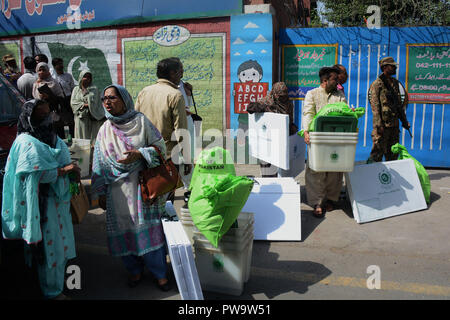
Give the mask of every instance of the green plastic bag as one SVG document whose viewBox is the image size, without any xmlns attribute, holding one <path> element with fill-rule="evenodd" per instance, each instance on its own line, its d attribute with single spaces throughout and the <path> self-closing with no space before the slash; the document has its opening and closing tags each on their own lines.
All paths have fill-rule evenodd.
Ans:
<svg viewBox="0 0 450 320">
<path fill-rule="evenodd" d="M 212 176 L 219 175 L 223 175 L 230 174 L 235 175 L 235 168 L 234 163 L 230 154 L 228 151 L 220 147 L 216 147 L 204 150 L 201 152 L 197 161 L 193 172 L 189 189 L 192 190 L 196 183 L 198 177 L 212 175 Z"/>
<path fill-rule="evenodd" d="M 192 191 L 188 204 L 189 210 L 194 224 L 205 237 L 210 241 L 213 246 L 217 248 L 219 241 L 230 228 L 236 220 L 247 200 L 253 187 L 254 181 L 246 177 L 229 174 L 205 174 L 197 177 L 197 181 L 193 187 Z"/>
<path fill-rule="evenodd" d="M 428 203 L 430 202 L 430 198 L 431 186 L 429 176 L 422 164 L 409 154 L 406 148 L 402 144 L 397 143 L 391 147 L 391 151 L 395 154 L 399 154 L 398 160 L 409 159 L 413 159 L 417 173 L 420 181 L 426 202 Z"/>
<path fill-rule="evenodd" d="M 344 102 L 338 102 L 336 103 L 332 103 L 327 105 L 320 109 L 314 117 L 309 126 L 308 132 L 313 132 L 314 130 L 317 117 L 322 116 L 350 116 L 358 118 L 362 117 L 365 113 L 365 108 L 359 107 L 354 111 Z M 297 132 L 300 136 L 304 137 L 304 130 Z"/>
</svg>

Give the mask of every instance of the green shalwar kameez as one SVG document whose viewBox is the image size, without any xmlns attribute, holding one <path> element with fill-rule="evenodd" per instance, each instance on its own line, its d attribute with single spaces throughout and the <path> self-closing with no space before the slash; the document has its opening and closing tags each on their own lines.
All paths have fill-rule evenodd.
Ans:
<svg viewBox="0 0 450 320">
<path fill-rule="evenodd" d="M 8 239 L 23 239 L 27 244 L 26 248 L 40 243 L 43 248 L 43 259 L 37 266 L 42 291 L 46 298 L 52 298 L 58 296 L 64 290 L 64 279 L 66 262 L 76 256 L 73 228 L 70 211 L 70 204 L 69 177 L 57 175 L 57 168 L 67 165 L 71 162 L 68 148 L 62 140 L 58 138 L 55 149 L 28 134 L 22 133 L 15 140 L 10 151 L 5 169 L 3 192 L 2 213 L 1 211 L 3 238 Z M 47 200 L 47 208 L 44 215 L 39 210 L 39 186 L 43 183 L 50 184 Z M 25 251 L 26 260 L 29 265 L 37 261 L 32 259 L 31 249 Z"/>
<path fill-rule="evenodd" d="M 83 90 L 81 86 L 81 81 L 85 74 L 91 71 L 83 70 L 79 76 L 79 85 L 74 88 L 71 97 L 71 105 L 74 115 L 75 125 L 74 134 L 74 138 L 81 139 L 87 139 L 91 140 L 91 146 L 95 145 L 95 140 L 99 129 L 104 121 L 104 110 L 100 98 L 99 92 L 97 87 L 92 85 Z M 88 103 L 88 108 L 83 107 Z"/>
</svg>

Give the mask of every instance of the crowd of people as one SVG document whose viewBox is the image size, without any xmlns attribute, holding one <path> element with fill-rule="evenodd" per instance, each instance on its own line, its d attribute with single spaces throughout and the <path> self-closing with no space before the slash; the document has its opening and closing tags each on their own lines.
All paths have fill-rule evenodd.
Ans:
<svg viewBox="0 0 450 320">
<path fill-rule="evenodd" d="M 75 138 L 90 139 L 93 147 L 92 174 L 92 193 L 98 195 L 99 206 L 106 210 L 108 247 L 112 256 L 120 257 L 129 273 L 128 285 L 133 288 L 143 280 L 144 265 L 153 275 L 160 290 L 166 291 L 171 288 L 168 278 L 164 235 L 160 219 L 165 213 L 166 200 L 174 195 L 164 194 L 151 204 L 143 202 L 138 185 L 138 174 L 143 168 L 159 166 L 161 158 L 171 159 L 174 144 L 171 140 L 172 133 L 178 129 L 190 130 L 193 123 L 189 121 L 192 90 L 191 84 L 180 82 L 183 75 L 183 66 L 179 58 L 162 59 L 157 66 L 158 82 L 141 90 L 135 105 L 130 94 L 124 87 L 114 84 L 107 87 L 101 93 L 93 84 L 93 74 L 89 71 L 81 71 L 77 86 L 70 74 L 64 73 L 62 59 L 56 57 L 52 62 L 56 75 L 52 76 L 49 69 L 47 57 L 41 54 L 34 58 L 28 57 L 24 58 L 25 74 L 11 76 L 12 66 L 5 74 L 27 99 L 19 118 L 18 135 L 11 148 L 5 172 L 2 208 L 2 228 L 5 239 L 23 239 L 28 265 L 37 267 L 42 294 L 48 299 L 66 299 L 63 293 L 66 262 L 75 257 L 75 245 L 70 210 L 70 180 L 80 181 L 80 167 L 72 163 L 62 127 L 70 125 Z M 177 167 L 186 187 L 189 186 L 192 164 L 179 163 Z"/>
<path fill-rule="evenodd" d="M 176 57 L 160 60 L 157 65 L 157 82 L 142 89 L 135 103 L 126 88 L 117 84 L 110 85 L 101 92 L 93 84 L 93 74 L 89 71 L 82 71 L 76 84 L 71 75 L 64 72 L 62 58 L 52 59 L 55 75 L 51 76 L 46 55 L 24 58 L 25 73 L 21 75 L 11 55 L 3 57 L 4 73 L 26 98 L 18 123 L 18 135 L 11 149 L 5 171 L 3 194 L 2 221 L 3 236 L 7 239 L 24 239 L 27 263 L 37 266 L 42 292 L 47 299 L 63 299 L 64 271 L 68 260 L 75 257 L 75 244 L 70 212 L 70 180 L 80 180 L 80 168 L 71 162 L 68 148 L 62 139 L 66 137 L 62 126 L 69 126 L 74 138 L 90 139 L 93 147 L 92 176 L 92 192 L 98 195 L 99 204 L 106 212 L 108 248 L 112 256 L 120 257 L 129 273 L 128 286 L 135 287 L 143 280 L 144 266 L 155 276 L 157 286 L 165 292 L 170 289 L 166 259 L 165 242 L 161 219 L 165 212 L 165 203 L 174 195 L 164 194 L 151 204 L 142 201 L 138 180 L 139 170 L 158 166 L 161 161 L 157 148 L 166 160 L 172 157 L 174 148 L 183 138 L 176 131 L 182 129 L 192 131 L 193 122 L 191 117 L 192 85 L 183 82 L 183 63 Z M 370 101 L 374 115 L 373 148 L 371 155 L 374 161 L 381 161 L 384 154 L 387 160 L 394 158 L 388 151 L 391 145 L 398 142 L 399 117 L 405 128 L 409 128 L 399 96 L 398 81 L 392 78 L 397 64 L 389 56 L 379 62 L 382 73 L 371 88 Z M 348 77 L 344 65 L 321 68 L 319 72 L 320 86 L 306 93 L 302 114 L 305 143 L 310 144 L 308 128 L 316 113 L 327 104 L 340 101 L 347 102 L 343 86 Z M 323 217 L 326 211 L 333 210 L 342 188 L 343 174 L 334 172 L 315 172 L 307 166 L 305 172 L 307 199 L 316 217 Z M 296 134 L 298 129 L 293 120 L 293 104 L 289 99 L 287 86 L 282 82 L 277 82 L 265 98 L 248 105 L 249 112 L 275 112 L 289 115 L 289 134 Z M 187 188 L 189 185 L 192 165 L 188 162 L 176 165 Z M 268 164 L 261 164 L 262 176 L 271 176 L 275 172 L 267 172 Z"/>
<path fill-rule="evenodd" d="M 3 62 L 5 67 L 2 71 L 6 78 L 16 87 L 26 100 L 38 99 L 47 101 L 49 104 L 54 126 L 59 137 L 63 139 L 68 137 L 64 130 L 65 125 L 69 128 L 69 133 L 73 139 L 90 139 L 93 147 L 99 129 L 106 119 L 100 99 L 100 95 L 99 90 L 92 84 L 93 76 L 91 72 L 87 70 L 82 71 L 77 83 L 70 73 L 64 72 L 64 63 L 63 59 L 57 57 L 52 59 L 53 70 L 50 70 L 49 61 L 46 55 L 41 53 L 34 57 L 28 56 L 23 59 L 24 73 L 21 73 L 13 56 L 10 54 L 3 56 Z"/>
</svg>

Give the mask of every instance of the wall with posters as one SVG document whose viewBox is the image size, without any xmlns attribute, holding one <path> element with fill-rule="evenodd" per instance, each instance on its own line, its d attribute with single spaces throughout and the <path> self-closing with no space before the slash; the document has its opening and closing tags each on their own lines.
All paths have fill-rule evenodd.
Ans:
<svg viewBox="0 0 450 320">
<path fill-rule="evenodd" d="M 203 130 L 217 129 L 222 132 L 226 129 L 225 84 L 226 62 L 225 58 L 226 50 L 226 34 L 225 29 L 210 33 L 211 29 L 202 31 L 197 27 L 196 33 L 190 33 L 193 29 L 188 26 L 186 28 L 180 25 L 168 25 L 155 30 L 142 29 L 139 35 L 129 36 L 120 32 L 118 40 L 121 44 L 122 68 L 122 81 L 133 97 L 136 98 L 141 89 L 156 81 L 156 66 L 158 61 L 164 58 L 175 56 L 180 58 L 184 67 L 183 81 L 190 83 L 194 88 L 194 98 L 198 111 L 203 118 Z M 174 29 L 184 28 L 184 40 L 177 43 L 165 40 L 159 41 L 158 35 L 165 27 L 170 34 Z"/>
<path fill-rule="evenodd" d="M 159 60 L 173 56 L 178 56 L 184 64 L 184 75 L 183 80 L 193 85 L 195 101 L 199 115 L 203 118 L 203 132 L 213 129 L 208 135 L 215 136 L 222 135 L 223 145 L 229 149 L 234 149 L 227 141 L 232 139 L 232 144 L 236 144 L 236 133 L 240 128 L 245 136 L 247 128 L 247 116 L 246 107 L 249 103 L 265 96 L 271 88 L 273 76 L 273 23 L 271 14 L 247 14 L 229 15 L 242 9 L 242 1 L 238 0 L 229 2 L 211 16 L 224 14 L 224 17 L 184 20 L 179 20 L 183 15 L 181 10 L 175 20 L 158 21 L 121 26 L 123 16 L 115 9 L 110 13 L 120 20 L 117 26 L 109 27 L 90 28 L 88 13 L 81 29 L 72 29 L 65 27 L 66 32 L 50 33 L 31 33 L 36 30 L 45 31 L 42 26 L 46 25 L 43 20 L 51 21 L 55 11 L 61 5 L 68 5 L 74 1 L 47 1 L 41 11 L 40 22 L 37 15 L 31 14 L 34 18 L 14 30 L 27 33 L 23 36 L 17 35 L 0 38 L 0 55 L 12 53 L 23 72 L 22 59 L 40 52 L 46 54 L 50 61 L 56 57 L 63 58 L 65 71 L 71 73 L 77 83 L 80 71 L 88 70 L 92 71 L 94 84 L 101 89 L 112 83 L 122 84 L 129 90 L 133 98 L 136 98 L 141 89 L 156 82 L 156 65 Z M 14 2 L 3 2 L 1 19 L 5 19 L 5 14 L 10 14 L 10 19 L 30 15 L 27 8 L 19 5 L 20 1 Z M 89 13 L 88 5 L 96 10 L 95 16 L 100 17 L 99 12 L 104 9 L 95 1 L 90 2 L 79 0 L 81 7 Z M 235 159 L 240 163 L 248 161 L 248 146 L 245 139 L 240 139 L 240 144 L 244 149 L 244 160 Z M 192 14 L 200 9 L 197 3 L 183 14 Z M 131 22 L 136 22 L 136 12 L 129 10 Z M 134 9 L 139 1 L 133 0 L 128 4 Z M 106 14 L 101 16 L 104 21 L 111 21 Z M 211 9 L 209 4 L 202 9 Z M 8 30 L 3 28 L 4 33 L 10 34 Z M 208 145 L 208 138 L 202 145 Z"/>
<path fill-rule="evenodd" d="M 289 81 L 296 76 L 291 73 L 297 73 L 297 78 L 301 79 L 306 68 L 299 64 L 295 55 L 288 55 L 288 49 L 296 45 L 300 48 L 311 45 L 320 47 L 326 45 L 337 45 L 337 62 L 345 66 L 349 75 L 348 81 L 344 86 L 349 105 L 366 108 L 366 115 L 359 120 L 359 140 L 356 152 L 356 161 L 368 160 L 372 145 L 371 135 L 372 127 L 372 114 L 367 92 L 370 85 L 380 74 L 378 60 L 391 55 L 399 65 L 396 76 L 407 89 L 409 96 L 409 102 L 406 113 L 411 126 L 412 139 L 403 128 L 400 134 L 400 143 L 406 147 L 412 156 L 425 166 L 434 167 L 450 167 L 450 131 L 448 127 L 450 120 L 449 106 L 450 88 L 449 82 L 450 78 L 450 27 L 440 27 L 382 28 L 376 29 L 354 27 L 350 28 L 316 28 L 284 29 L 280 30 L 280 48 L 286 53 L 284 57 L 291 60 L 282 62 L 281 80 Z M 299 85 L 291 87 L 290 96 L 294 100 L 296 111 L 296 122 L 300 125 L 301 113 L 306 86 Z"/>
<path fill-rule="evenodd" d="M 203 118 L 203 131 L 213 128 L 224 134 L 229 123 L 229 70 L 229 17 L 204 19 L 168 21 L 149 24 L 135 25 L 131 27 L 103 28 L 53 34 L 45 34 L 4 39 L 0 40 L 0 56 L 12 52 L 20 68 L 23 57 L 38 53 L 46 53 L 51 68 L 51 60 L 56 57 L 63 58 L 65 71 L 71 74 L 77 82 L 81 70 L 88 70 L 92 71 L 94 84 L 101 89 L 112 83 L 124 84 L 135 99 L 141 89 L 157 81 L 156 72 L 157 62 L 164 58 L 178 56 L 184 64 L 184 75 L 183 80 L 192 84 L 194 89 L 194 97 L 198 112 Z"/>
</svg>

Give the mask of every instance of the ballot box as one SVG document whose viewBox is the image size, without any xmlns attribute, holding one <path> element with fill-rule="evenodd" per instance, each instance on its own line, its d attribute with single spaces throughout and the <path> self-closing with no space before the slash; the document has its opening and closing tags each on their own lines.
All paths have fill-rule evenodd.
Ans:
<svg viewBox="0 0 450 320">
<path fill-rule="evenodd" d="M 285 170 L 290 169 L 289 164 L 289 116 L 287 115 L 272 113 L 255 113 L 248 116 L 249 124 L 248 134 L 249 142 L 249 151 L 250 155 L 256 158 L 272 164 Z"/>
<path fill-rule="evenodd" d="M 261 240 L 301 241 L 301 230 L 300 185 L 292 178 L 286 177 L 284 178 L 255 178 L 255 183 L 247 201 L 242 210 L 242 211 L 254 213 L 254 240 Z"/>
<path fill-rule="evenodd" d="M 166 240 L 171 263 L 174 273 L 178 289 L 183 300 L 203 300 L 203 295 L 192 250 L 192 245 L 186 234 L 180 221 L 171 221 L 166 219 L 162 219 L 162 224 Z"/>
<path fill-rule="evenodd" d="M 401 160 L 355 165 L 352 172 L 345 173 L 345 178 L 348 192 L 355 220 L 359 223 L 364 223 L 399 215 L 421 210 L 426 209 L 427 207 L 418 176 L 412 159 Z"/>
<path fill-rule="evenodd" d="M 288 152 L 289 162 L 289 169 L 285 170 L 279 167 L 278 173 L 278 177 L 292 177 L 294 178 L 300 174 L 304 170 L 305 166 L 305 159 L 306 145 L 303 138 L 297 134 L 289 136 L 288 142 L 289 154 Z"/>
</svg>

